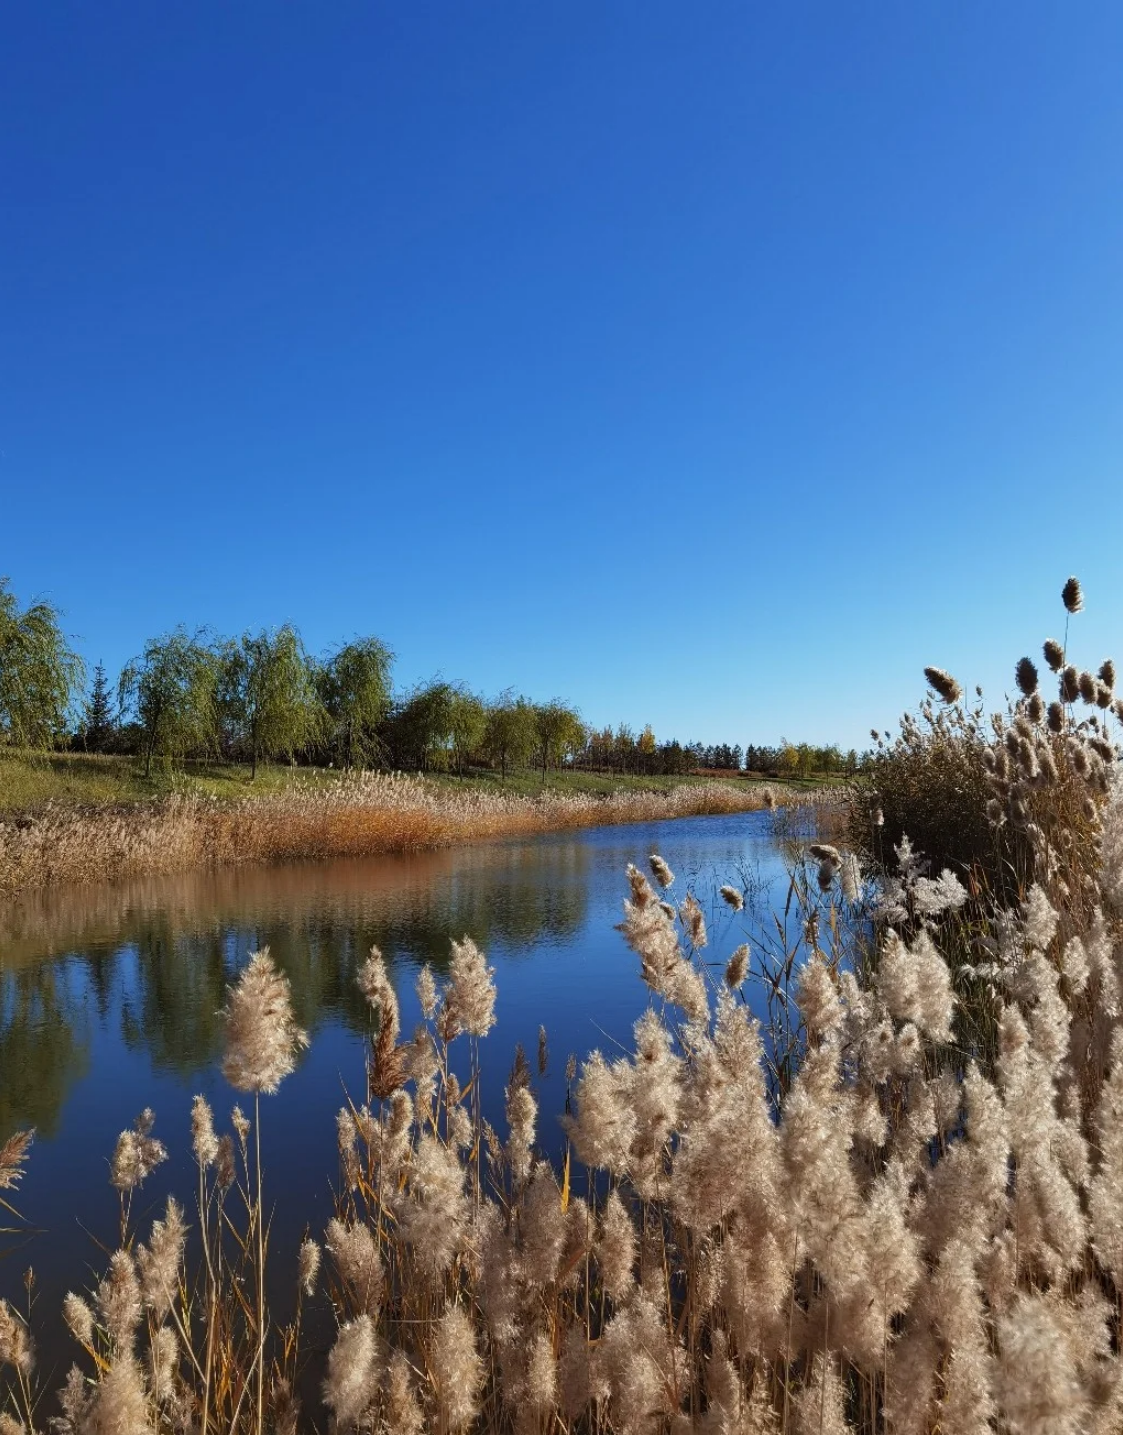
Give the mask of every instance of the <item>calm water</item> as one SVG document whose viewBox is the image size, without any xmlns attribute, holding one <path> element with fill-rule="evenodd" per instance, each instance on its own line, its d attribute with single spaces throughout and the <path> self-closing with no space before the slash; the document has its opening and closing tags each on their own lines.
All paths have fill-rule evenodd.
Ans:
<svg viewBox="0 0 1123 1435">
<path fill-rule="evenodd" d="M 0 907 L 0 1139 L 26 1124 L 39 1130 L 17 1205 L 37 1229 L 8 1248 L 0 1282 L 9 1297 L 28 1263 L 36 1270 L 43 1317 L 53 1324 L 62 1292 L 85 1282 L 98 1254 L 91 1236 L 113 1239 L 117 1195 L 107 1186 L 108 1163 L 118 1132 L 149 1104 L 172 1157 L 140 1191 L 138 1208 L 156 1213 L 171 1189 L 189 1206 L 194 1186 L 188 1115 L 193 1093 L 205 1092 L 224 1128 L 236 1096 L 218 1073 L 224 989 L 252 952 L 266 944 L 291 980 L 297 1014 L 312 1040 L 298 1070 L 262 1108 L 262 1136 L 269 1194 L 276 1205 L 273 1248 L 279 1258 L 292 1251 L 307 1222 L 318 1236 L 332 1211 L 331 1183 L 337 1169 L 333 1118 L 347 1092 L 362 1100 L 367 1012 L 353 980 L 372 943 L 385 953 L 401 1000 L 407 1034 L 419 1016 L 412 981 L 422 962 L 445 966 L 451 936 L 472 935 L 497 970 L 497 1025 L 483 1044 L 485 1114 L 500 1125 L 502 1089 L 517 1041 L 534 1059 L 540 1022 L 547 1028 L 551 1058 L 547 1078 L 538 1081 L 543 1144 L 556 1144 L 567 1056 L 625 1044 L 648 995 L 618 931 L 627 864 L 660 850 L 677 874 L 672 896 L 693 888 L 710 918 L 710 957 L 720 962 L 756 925 L 751 908 L 736 916 L 715 895 L 723 881 L 744 887 L 760 914 L 784 903 L 784 871 L 765 812 L 602 829 L 420 855 L 160 879 L 32 897 Z"/>
</svg>

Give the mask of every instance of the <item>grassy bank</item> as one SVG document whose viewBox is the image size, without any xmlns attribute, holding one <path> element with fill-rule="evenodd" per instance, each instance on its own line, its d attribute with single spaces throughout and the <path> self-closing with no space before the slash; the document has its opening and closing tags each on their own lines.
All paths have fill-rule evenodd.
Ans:
<svg viewBox="0 0 1123 1435">
<path fill-rule="evenodd" d="M 49 806 L 129 805 L 167 796 L 198 796 L 225 800 L 320 790 L 350 778 L 337 769 L 261 764 L 254 779 L 246 765 L 201 761 L 170 767 L 155 763 L 146 777 L 142 761 L 134 757 L 72 753 L 17 753 L 0 747 L 0 814 L 33 815 Z M 425 780 L 452 791 L 469 790 L 536 797 L 544 793 L 607 796 L 632 792 L 669 792 L 680 787 L 727 781 L 737 788 L 772 787 L 778 792 L 818 790 L 824 779 L 766 779 L 745 775 L 725 778 L 708 772 L 705 776 L 621 775 L 569 770 L 542 772 L 528 769 L 513 771 L 504 779 L 492 770 L 474 769 L 462 776 L 430 773 Z"/>
<path fill-rule="evenodd" d="M 660 778 L 607 779 L 585 774 L 551 774 L 545 782 L 522 774 L 508 780 L 337 773 L 303 769 L 267 769 L 251 787 L 242 770 L 207 768 L 173 778 L 164 793 L 145 791 L 143 774 L 123 760 L 88 758 L 47 759 L 40 771 L 34 764 L 6 758 L 0 771 L 14 776 L 0 830 L 0 892 L 12 893 L 36 887 L 230 865 L 413 851 L 468 840 L 588 826 L 760 809 L 773 800 L 773 788 L 754 783 Z M 51 800 L 31 801 L 32 792 L 53 791 Z M 12 805 L 11 792 L 21 792 L 23 801 Z"/>
</svg>

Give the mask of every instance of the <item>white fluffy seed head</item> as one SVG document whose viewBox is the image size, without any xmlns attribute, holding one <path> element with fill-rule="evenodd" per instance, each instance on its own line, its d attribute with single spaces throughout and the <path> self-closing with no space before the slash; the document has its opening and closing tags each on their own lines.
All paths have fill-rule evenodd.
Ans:
<svg viewBox="0 0 1123 1435">
<path fill-rule="evenodd" d="M 283 1079 L 295 1069 L 297 1053 L 308 1044 L 307 1034 L 295 1023 L 288 979 L 277 971 L 266 948 L 254 955 L 236 983 L 228 988 L 228 1001 L 223 1013 L 225 1021 L 225 1049 L 222 1073 L 237 1090 L 274 1094 Z"/>
</svg>

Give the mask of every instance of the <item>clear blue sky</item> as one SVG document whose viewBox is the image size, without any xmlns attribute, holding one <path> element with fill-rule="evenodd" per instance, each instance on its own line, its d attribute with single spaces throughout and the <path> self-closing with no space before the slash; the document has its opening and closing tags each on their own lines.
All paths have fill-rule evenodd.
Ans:
<svg viewBox="0 0 1123 1435">
<path fill-rule="evenodd" d="M 922 696 L 921 666 L 935 661 L 1000 698 L 1017 656 L 1060 627 L 1059 587 L 1071 570 L 1088 592 L 1077 648 L 1086 662 L 1123 654 L 1123 5 L 1112 3 L 868 4 L 458 3 L 19 4 L 6 7 L 0 59 L 0 566 L 22 598 L 45 595 L 61 605 L 84 654 L 113 668 L 179 620 L 229 631 L 293 620 L 312 650 L 372 630 L 392 644 L 402 685 L 439 672 L 480 688 L 572 697 L 590 721 L 652 721 L 659 736 L 735 741 L 864 739 Z"/>
</svg>

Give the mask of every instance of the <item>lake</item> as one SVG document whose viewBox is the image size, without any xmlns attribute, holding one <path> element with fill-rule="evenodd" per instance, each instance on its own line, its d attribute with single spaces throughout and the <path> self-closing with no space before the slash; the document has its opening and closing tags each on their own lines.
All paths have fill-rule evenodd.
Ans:
<svg viewBox="0 0 1123 1435">
<path fill-rule="evenodd" d="M 139 880 L 111 886 L 32 894 L 0 906 L 0 1138 L 28 1124 L 39 1130 L 16 1205 L 34 1229 L 8 1241 L 3 1292 L 13 1299 L 27 1264 L 37 1273 L 40 1324 L 55 1328 L 62 1293 L 89 1284 L 91 1268 L 103 1264 L 93 1238 L 114 1240 L 118 1198 L 108 1184 L 108 1165 L 118 1133 L 149 1105 L 171 1157 L 139 1191 L 135 1210 L 157 1214 L 171 1189 L 190 1211 L 196 1175 L 190 1152 L 189 1108 L 195 1092 L 207 1095 L 224 1130 L 236 1095 L 219 1073 L 224 990 L 253 952 L 266 945 L 291 980 L 295 1010 L 312 1041 L 297 1070 L 261 1108 L 267 1196 L 274 1204 L 273 1261 L 288 1261 L 307 1225 L 318 1239 L 333 1211 L 332 1182 L 338 1171 L 334 1117 L 348 1094 L 363 1101 L 369 1013 L 354 978 L 372 944 L 381 948 L 398 991 L 406 1036 L 419 1017 L 413 978 L 426 960 L 441 974 L 452 937 L 473 936 L 497 971 L 497 1025 L 481 1046 L 484 1114 L 502 1129 L 502 1094 L 517 1042 L 535 1065 L 540 1024 L 546 1027 L 550 1056 L 546 1077 L 536 1077 L 543 1149 L 558 1149 L 567 1056 L 629 1047 L 632 1025 L 648 1002 L 635 957 L 616 930 L 626 889 L 625 866 L 659 850 L 677 875 L 673 897 L 693 889 L 707 914 L 711 941 L 705 955 L 719 965 L 786 896 L 786 872 L 766 812 L 597 829 L 482 844 L 415 855 Z M 723 882 L 746 892 L 746 911 L 735 914 L 716 893 Z"/>
</svg>

